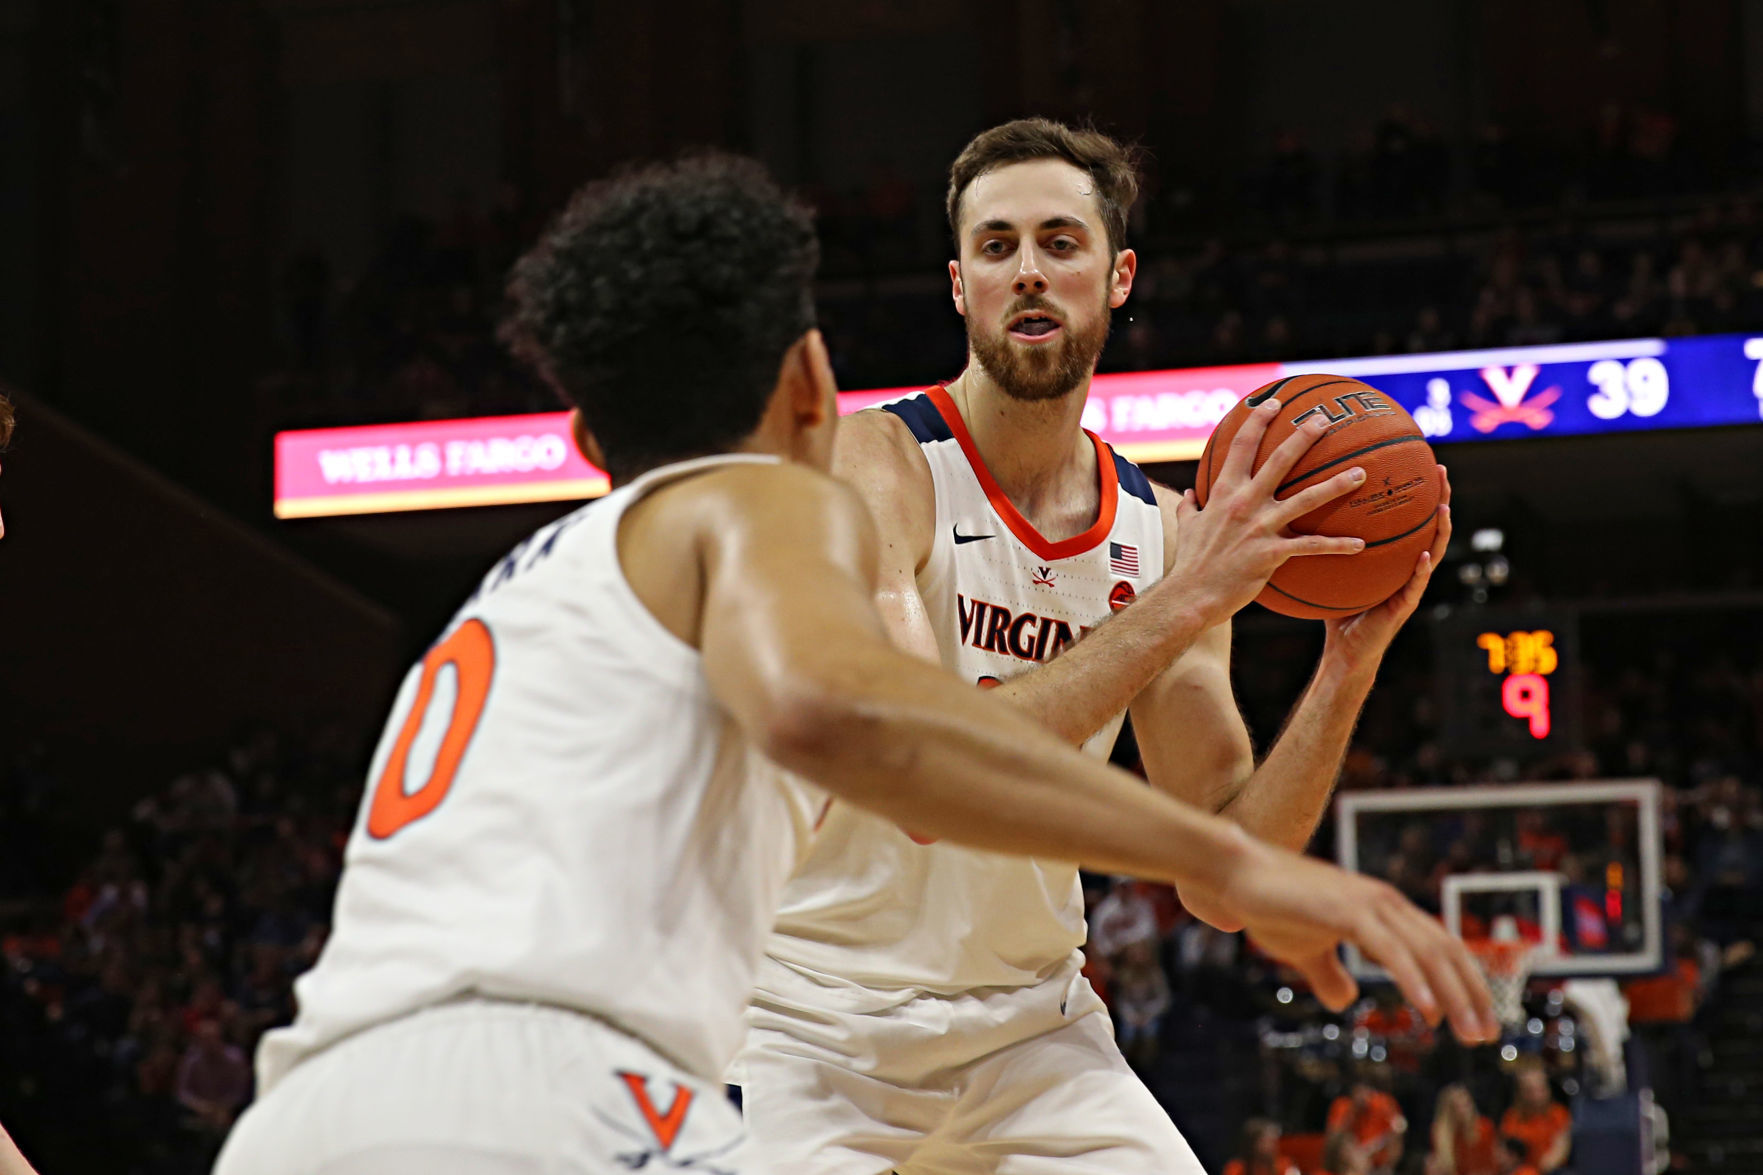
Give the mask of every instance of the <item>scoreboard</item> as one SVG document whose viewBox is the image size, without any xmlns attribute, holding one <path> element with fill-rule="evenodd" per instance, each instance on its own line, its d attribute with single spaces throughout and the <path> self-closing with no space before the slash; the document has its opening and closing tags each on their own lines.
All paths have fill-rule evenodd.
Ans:
<svg viewBox="0 0 1763 1175">
<path fill-rule="evenodd" d="M 1755 425 L 1763 418 L 1763 336 L 1725 335 L 1675 339 L 1633 339 L 1487 350 L 1100 374 L 1093 379 L 1082 423 L 1128 458 L 1142 463 L 1198 459 L 1214 427 L 1243 397 L 1279 377 L 1322 372 L 1364 380 L 1405 408 L 1434 445 L 1658 430 Z M 419 422 L 281 432 L 276 439 L 275 512 L 289 518 L 587 498 L 607 491 L 608 479 L 575 451 L 566 412 L 511 417 Z M 840 393 L 841 412 L 858 411 L 921 389 L 901 388 Z"/>
<path fill-rule="evenodd" d="M 1554 608 L 1515 610 L 1470 609 L 1455 611 L 1433 622 L 1434 654 L 1443 750 L 1458 757 L 1533 759 L 1580 747 L 1581 693 L 1577 616 L 1569 609 Z"/>
</svg>

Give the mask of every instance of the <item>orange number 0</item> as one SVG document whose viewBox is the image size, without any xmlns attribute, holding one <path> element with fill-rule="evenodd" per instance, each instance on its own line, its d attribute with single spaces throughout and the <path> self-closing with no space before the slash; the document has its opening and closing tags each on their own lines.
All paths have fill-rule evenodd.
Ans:
<svg viewBox="0 0 1763 1175">
<path fill-rule="evenodd" d="M 416 697 L 376 786 L 367 824 L 369 834 L 383 840 L 432 812 L 446 796 L 483 713 L 495 665 L 494 643 L 488 628 L 476 619 L 468 621 L 425 656 Z M 455 667 L 458 685 L 453 711 L 428 780 L 415 793 L 407 792 L 405 784 L 410 750 L 423 726 L 441 669 L 450 663 Z"/>
</svg>

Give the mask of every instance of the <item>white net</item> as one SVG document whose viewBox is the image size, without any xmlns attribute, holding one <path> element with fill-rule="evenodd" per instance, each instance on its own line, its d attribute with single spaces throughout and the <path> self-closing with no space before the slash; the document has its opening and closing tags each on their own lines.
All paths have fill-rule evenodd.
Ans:
<svg viewBox="0 0 1763 1175">
<path fill-rule="evenodd" d="M 1491 939 L 1465 939 L 1465 944 L 1470 950 L 1488 983 L 1495 1010 L 1503 1025 L 1508 1027 L 1522 1025 L 1526 1019 L 1523 998 L 1529 978 L 1533 944 L 1519 940 L 1506 941 Z"/>
</svg>

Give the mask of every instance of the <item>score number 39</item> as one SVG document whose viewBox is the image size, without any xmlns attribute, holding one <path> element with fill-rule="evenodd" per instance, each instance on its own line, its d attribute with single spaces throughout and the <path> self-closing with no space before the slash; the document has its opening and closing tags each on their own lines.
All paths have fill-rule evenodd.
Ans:
<svg viewBox="0 0 1763 1175">
<path fill-rule="evenodd" d="M 1554 633 L 1548 630 L 1505 633 L 1484 632 L 1477 637 L 1477 645 L 1487 653 L 1489 673 L 1505 676 L 1501 692 L 1503 708 L 1510 716 L 1527 721 L 1530 734 L 1538 740 L 1547 738 L 1551 729 L 1550 694 L 1547 677 L 1559 666 L 1559 654 L 1554 645 Z"/>
<path fill-rule="evenodd" d="M 1625 362 L 1615 359 L 1601 360 L 1591 365 L 1586 377 L 1598 390 L 1587 399 L 1588 408 L 1598 419 L 1615 420 L 1629 414 L 1642 418 L 1656 416 L 1667 404 L 1669 397 L 1669 374 L 1663 363 L 1656 358 L 1642 356 Z"/>
</svg>

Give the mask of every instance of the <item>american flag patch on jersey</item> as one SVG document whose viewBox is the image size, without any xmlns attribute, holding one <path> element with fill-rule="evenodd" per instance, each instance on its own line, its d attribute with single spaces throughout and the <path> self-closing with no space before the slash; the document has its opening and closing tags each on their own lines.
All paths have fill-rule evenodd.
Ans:
<svg viewBox="0 0 1763 1175">
<path fill-rule="evenodd" d="M 1116 542 L 1109 542 L 1111 572 L 1118 575 L 1136 577 L 1140 572 L 1137 547 Z"/>
</svg>

